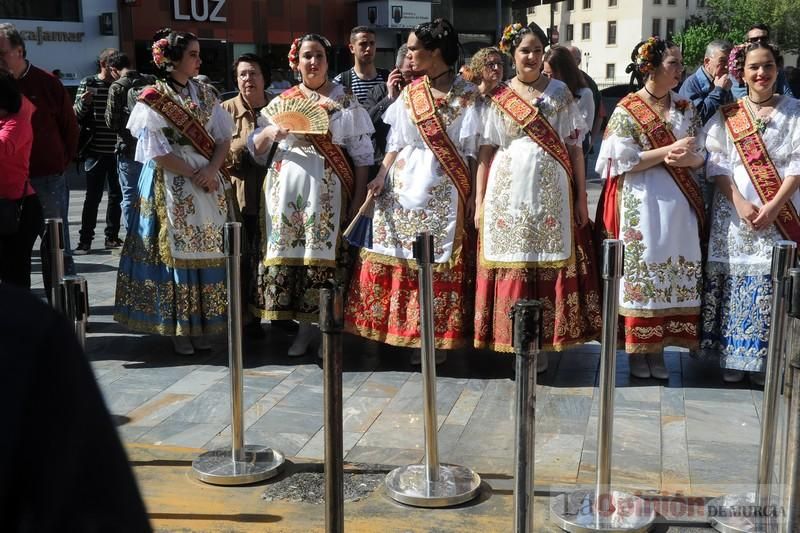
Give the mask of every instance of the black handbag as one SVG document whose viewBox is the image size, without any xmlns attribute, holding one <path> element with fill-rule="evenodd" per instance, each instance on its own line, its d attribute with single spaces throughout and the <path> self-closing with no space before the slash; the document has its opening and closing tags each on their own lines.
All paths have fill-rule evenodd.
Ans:
<svg viewBox="0 0 800 533">
<path fill-rule="evenodd" d="M 7 236 L 15 234 L 19 229 L 22 211 L 22 199 L 18 200 L 13 200 L 2 198 L 0 198 L 0 236 Z"/>
</svg>

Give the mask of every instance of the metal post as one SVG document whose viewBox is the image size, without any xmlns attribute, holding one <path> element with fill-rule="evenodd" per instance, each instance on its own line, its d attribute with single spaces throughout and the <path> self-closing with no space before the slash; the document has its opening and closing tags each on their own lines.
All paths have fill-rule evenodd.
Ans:
<svg viewBox="0 0 800 533">
<path fill-rule="evenodd" d="M 623 257 L 623 244 L 621 240 L 605 239 L 602 248 L 603 308 L 603 326 L 601 342 L 596 482 L 594 490 L 582 490 L 560 495 L 554 499 L 551 508 L 554 522 L 565 531 L 576 533 L 600 531 L 629 532 L 647 532 L 655 518 L 654 509 L 637 496 L 612 490 L 611 475 L 616 357 L 619 303 L 619 283 L 622 275 Z"/>
<path fill-rule="evenodd" d="M 781 509 L 778 532 L 783 533 L 793 533 L 800 530 L 800 336 L 800 268 L 792 268 L 788 270 L 787 289 L 787 314 L 790 318 L 787 335 L 785 363 L 786 375 L 783 394 L 786 413 L 786 426 L 784 434 Z"/>
<path fill-rule="evenodd" d="M 752 493 L 742 494 L 730 494 L 710 501 L 707 505 L 712 526 L 719 531 L 726 533 L 774 531 L 775 525 L 770 504 L 777 501 L 771 498 L 771 481 L 775 466 L 775 450 L 778 415 L 778 396 L 782 387 L 782 367 L 784 356 L 784 345 L 789 277 L 789 268 L 794 265 L 796 253 L 796 243 L 789 241 L 777 241 L 773 247 L 771 273 L 772 280 L 771 325 L 769 334 L 765 372 L 765 384 L 761 414 L 762 418 L 756 491 Z M 743 513 L 743 508 L 749 512 Z"/>
<path fill-rule="evenodd" d="M 240 285 L 241 267 L 241 222 L 227 222 L 224 227 L 224 245 L 226 254 L 228 315 L 228 343 L 231 384 L 231 425 L 232 445 L 230 449 L 220 449 L 206 452 L 194 460 L 192 466 L 195 474 L 202 482 L 218 485 L 239 485 L 248 484 L 264 480 L 274 476 L 279 472 L 285 460 L 282 452 L 264 446 L 244 445 L 243 391 L 242 324 L 242 306 Z"/>
<path fill-rule="evenodd" d="M 45 219 L 46 233 L 50 258 L 50 302 L 54 309 L 60 313 L 65 313 L 65 305 L 63 295 L 60 289 L 60 285 L 61 281 L 64 276 L 64 263 L 63 252 L 64 248 L 63 229 L 63 223 L 61 218 L 49 218 Z"/>
<path fill-rule="evenodd" d="M 70 275 L 62 278 L 59 289 L 65 305 L 65 313 L 68 318 L 73 324 L 74 330 L 79 343 L 84 350 L 86 346 L 86 336 L 88 317 L 89 313 L 87 280 L 83 277 Z"/>
<path fill-rule="evenodd" d="M 344 295 L 341 286 L 334 289 L 322 289 L 320 295 L 320 327 L 322 335 L 324 391 L 325 479 L 325 524 L 327 533 L 344 533 L 344 471 L 342 372 L 342 333 L 344 325 Z"/>
<path fill-rule="evenodd" d="M 414 257 L 418 265 L 419 273 L 418 286 L 420 309 L 424 433 L 425 439 L 425 462 L 421 465 L 409 465 L 395 469 L 387 475 L 385 482 L 388 495 L 399 502 L 422 507 L 443 507 L 455 505 L 471 500 L 476 496 L 480 485 L 480 477 L 470 469 L 459 465 L 440 464 L 438 456 L 438 425 L 436 409 L 435 331 L 434 326 L 432 266 L 434 261 L 434 251 L 433 238 L 428 232 L 418 233 L 414 246 Z"/>
<path fill-rule="evenodd" d="M 513 344 L 516 357 L 516 401 L 515 456 L 514 527 L 515 533 L 534 533 L 534 480 L 535 458 L 535 409 L 536 399 L 537 361 L 541 344 L 541 303 L 537 301 L 517 301 L 512 311 L 513 333 Z"/>
</svg>

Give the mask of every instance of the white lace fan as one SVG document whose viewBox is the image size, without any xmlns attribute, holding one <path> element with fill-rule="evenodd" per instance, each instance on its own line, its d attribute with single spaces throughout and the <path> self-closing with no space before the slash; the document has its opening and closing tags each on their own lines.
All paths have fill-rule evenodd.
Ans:
<svg viewBox="0 0 800 533">
<path fill-rule="evenodd" d="M 276 98 L 260 112 L 274 124 L 287 129 L 293 134 L 323 134 L 327 132 L 329 127 L 329 118 L 325 109 L 310 100 L 295 98 L 288 99 Z"/>
</svg>

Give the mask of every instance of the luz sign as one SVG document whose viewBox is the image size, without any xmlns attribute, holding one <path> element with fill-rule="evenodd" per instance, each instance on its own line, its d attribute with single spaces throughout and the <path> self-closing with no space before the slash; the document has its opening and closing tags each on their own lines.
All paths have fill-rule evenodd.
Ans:
<svg viewBox="0 0 800 533">
<path fill-rule="evenodd" d="M 173 20 L 190 20 L 200 22 L 225 22 L 227 17 L 219 14 L 227 0 L 172 0 L 173 12 Z"/>
</svg>

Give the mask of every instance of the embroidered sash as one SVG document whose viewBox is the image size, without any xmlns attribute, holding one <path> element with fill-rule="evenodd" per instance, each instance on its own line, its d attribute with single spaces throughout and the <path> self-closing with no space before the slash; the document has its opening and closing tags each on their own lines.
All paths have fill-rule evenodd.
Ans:
<svg viewBox="0 0 800 533">
<path fill-rule="evenodd" d="M 670 129 L 668 129 L 655 112 L 635 93 L 631 93 L 622 99 L 619 104 L 628 111 L 641 128 L 654 148 L 659 148 L 667 146 L 675 142 L 676 138 Z M 692 176 L 688 168 L 682 167 L 674 167 L 664 164 L 664 166 L 684 195 L 697 216 L 701 238 L 704 240 L 706 223 L 705 218 L 705 207 L 702 192 L 699 185 Z"/>
<path fill-rule="evenodd" d="M 355 180 L 354 173 L 346 156 L 341 147 L 333 143 L 330 130 L 323 135 L 305 135 L 308 140 L 323 157 L 340 179 L 348 198 L 352 198 Z M 306 99 L 307 97 L 297 85 L 281 93 L 280 98 L 287 99 L 295 98 Z"/>
<path fill-rule="evenodd" d="M 773 199 L 781 186 L 782 180 L 773 162 L 769 156 L 767 148 L 750 114 L 745 108 L 744 100 L 722 107 L 726 128 L 739 154 L 743 164 L 757 193 L 764 204 Z M 800 242 L 800 218 L 792 202 L 788 200 L 781 208 L 775 221 L 776 226 L 784 237 L 795 242 Z"/>
<path fill-rule="evenodd" d="M 198 119 L 190 114 L 181 104 L 177 102 L 168 94 L 160 91 L 154 87 L 147 87 L 140 94 L 138 99 L 165 118 L 172 128 L 176 130 L 185 138 L 190 141 L 193 147 L 206 159 L 211 160 L 216 146 L 215 141 Z M 224 166 L 219 171 L 230 181 L 230 174 Z"/>
<path fill-rule="evenodd" d="M 435 156 L 441 167 L 455 185 L 461 199 L 465 204 L 471 192 L 471 174 L 468 166 L 447 134 L 445 126 L 437 112 L 427 76 L 413 82 L 408 88 L 409 103 L 412 114 L 412 120 L 417 127 L 423 140 Z"/>
<path fill-rule="evenodd" d="M 492 101 L 504 112 L 519 125 L 528 136 L 550 155 L 557 160 L 566 171 L 571 180 L 573 176 L 571 161 L 566 146 L 556 131 L 545 117 L 540 114 L 538 108 L 531 105 L 511 88 L 504 84 L 500 84 L 491 92 Z"/>
</svg>

